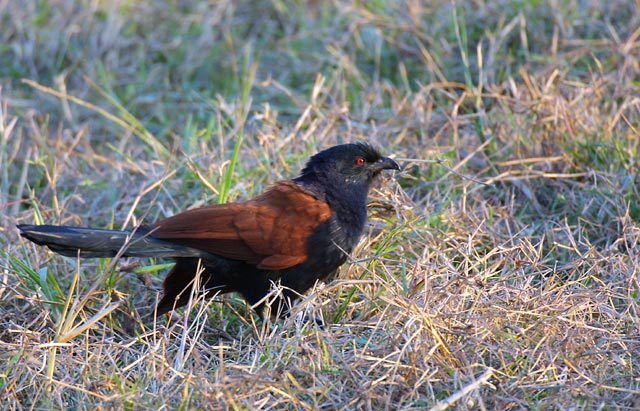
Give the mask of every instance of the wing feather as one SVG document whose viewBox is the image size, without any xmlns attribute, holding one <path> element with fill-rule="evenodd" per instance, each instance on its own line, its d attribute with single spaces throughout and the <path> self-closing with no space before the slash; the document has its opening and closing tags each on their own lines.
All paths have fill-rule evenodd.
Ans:
<svg viewBox="0 0 640 411">
<path fill-rule="evenodd" d="M 327 221 L 331 215 L 331 210 L 328 204 L 293 182 L 280 182 L 259 196 L 246 202 L 211 206 L 186 211 L 151 225 L 151 236 L 204 250 L 227 258 L 240 260 L 255 264 L 260 268 L 270 270 L 281 270 L 300 264 L 306 260 L 307 240 L 318 226 Z"/>
</svg>

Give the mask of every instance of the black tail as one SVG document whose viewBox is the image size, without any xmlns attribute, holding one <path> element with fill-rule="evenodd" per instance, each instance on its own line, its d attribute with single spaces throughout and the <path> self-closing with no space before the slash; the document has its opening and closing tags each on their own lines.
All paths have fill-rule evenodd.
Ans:
<svg viewBox="0 0 640 411">
<path fill-rule="evenodd" d="M 71 257 L 115 257 L 119 251 L 123 250 L 122 256 L 131 257 L 197 257 L 206 258 L 209 254 L 201 250 L 172 243 L 168 241 L 154 238 L 150 232 L 141 228 L 135 232 L 64 226 L 42 225 L 28 225 L 24 224 L 17 226 L 22 236 L 39 245 L 45 245 L 58 254 Z"/>
</svg>

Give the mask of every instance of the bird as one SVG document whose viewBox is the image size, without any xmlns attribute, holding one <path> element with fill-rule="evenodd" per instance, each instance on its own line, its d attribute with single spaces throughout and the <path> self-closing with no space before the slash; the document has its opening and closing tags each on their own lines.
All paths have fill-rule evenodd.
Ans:
<svg viewBox="0 0 640 411">
<path fill-rule="evenodd" d="M 311 156 L 298 177 L 273 184 L 262 193 L 246 201 L 212 205 L 188 210 L 151 224 L 141 225 L 132 230 L 112 230 L 84 227 L 21 224 L 17 226 L 21 236 L 58 254 L 71 257 L 152 257 L 173 259 L 175 264 L 164 280 L 162 297 L 156 308 L 157 314 L 164 314 L 189 303 L 197 272 L 200 280 L 198 292 L 210 296 L 237 291 L 262 317 L 267 306 L 266 300 L 273 284 L 282 284 L 283 293 L 269 307 L 278 316 L 289 311 L 291 304 L 319 281 L 329 282 L 335 277 L 339 267 L 345 263 L 364 232 L 367 219 L 367 196 L 373 182 L 385 170 L 400 170 L 399 163 L 383 155 L 369 143 L 357 142 L 332 146 Z"/>
</svg>

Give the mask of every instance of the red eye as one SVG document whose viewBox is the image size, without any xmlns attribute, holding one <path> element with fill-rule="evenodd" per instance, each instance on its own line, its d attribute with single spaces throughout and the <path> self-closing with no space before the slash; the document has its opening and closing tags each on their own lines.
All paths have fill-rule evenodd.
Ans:
<svg viewBox="0 0 640 411">
<path fill-rule="evenodd" d="M 357 157 L 355 160 L 355 164 L 360 166 L 365 164 L 365 159 L 362 157 Z"/>
</svg>

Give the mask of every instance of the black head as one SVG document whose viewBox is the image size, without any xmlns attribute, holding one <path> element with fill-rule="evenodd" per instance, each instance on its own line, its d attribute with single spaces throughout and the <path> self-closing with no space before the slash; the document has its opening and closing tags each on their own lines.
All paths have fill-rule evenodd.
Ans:
<svg viewBox="0 0 640 411">
<path fill-rule="evenodd" d="M 399 165 L 393 160 L 387 157 L 383 157 L 378 151 L 369 144 L 361 143 L 353 143 L 334 146 L 311 157 L 302 172 L 302 177 L 315 177 L 321 180 L 328 180 L 334 183 L 347 186 L 356 185 L 368 188 L 373 180 L 385 169 L 400 170 Z"/>
</svg>

